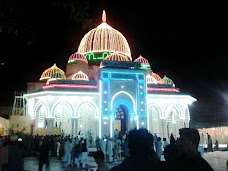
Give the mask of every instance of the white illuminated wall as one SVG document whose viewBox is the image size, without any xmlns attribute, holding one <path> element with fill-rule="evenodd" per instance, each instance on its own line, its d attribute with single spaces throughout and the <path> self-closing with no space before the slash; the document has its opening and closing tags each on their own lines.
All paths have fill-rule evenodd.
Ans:
<svg viewBox="0 0 228 171">
<path fill-rule="evenodd" d="M 189 97 L 184 95 L 161 95 L 151 94 L 149 95 L 148 96 L 148 105 L 147 103 L 148 109 L 148 128 L 152 134 L 156 134 L 161 137 L 170 137 L 171 133 L 173 133 L 174 137 L 178 137 L 179 135 L 179 128 L 188 127 L 189 127 L 190 116 L 188 108 L 189 107 L 187 102 Z"/>
</svg>

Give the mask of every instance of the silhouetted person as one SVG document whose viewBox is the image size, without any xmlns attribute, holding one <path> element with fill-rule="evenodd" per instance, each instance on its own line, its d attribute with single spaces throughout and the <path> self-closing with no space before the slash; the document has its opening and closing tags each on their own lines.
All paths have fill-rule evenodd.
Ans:
<svg viewBox="0 0 228 171">
<path fill-rule="evenodd" d="M 207 151 L 209 152 L 213 152 L 212 141 L 212 139 L 210 135 L 208 133 L 208 142 Z"/>
<path fill-rule="evenodd" d="M 100 140 L 99 136 L 97 136 L 95 141 L 97 150 L 101 150 L 100 144 Z"/>
<path fill-rule="evenodd" d="M 93 158 L 94 158 L 96 163 L 97 163 L 98 166 L 96 171 L 109 171 L 109 168 L 106 163 L 105 160 L 104 154 L 102 150 L 99 150 L 95 152 L 93 156 Z"/>
<path fill-rule="evenodd" d="M 175 161 L 176 159 L 177 161 L 178 155 L 179 155 L 177 146 L 175 145 L 168 144 L 164 149 L 164 155 L 165 161 L 160 162 L 162 163 L 163 170 L 172 170 L 169 168 L 174 168 L 174 166 L 172 166 L 176 164 Z"/>
<path fill-rule="evenodd" d="M 16 135 L 12 135 L 11 134 L 10 139 L 8 146 L 8 163 L 1 169 L 4 171 L 22 171 L 24 170 L 23 165 L 24 167 L 24 158 L 26 155 L 25 148 L 23 146 L 22 141 L 18 141 L 18 136 Z"/>
<path fill-rule="evenodd" d="M 110 171 L 147 171 L 149 170 L 156 171 L 160 169 L 160 162 L 153 147 L 153 136 L 152 134 L 148 132 L 148 130 L 144 128 L 139 128 L 141 129 L 134 129 L 130 131 L 129 130 L 128 141 L 129 152 L 130 156 L 125 158 L 123 162 L 120 164 L 110 169 Z"/>
<path fill-rule="evenodd" d="M 163 141 L 163 151 L 168 144 L 169 144 L 164 136 Z"/>
<path fill-rule="evenodd" d="M 177 171 L 194 171 L 198 170 L 207 171 L 213 171 L 213 169 L 205 159 L 201 156 L 200 152 L 198 152 L 198 147 L 200 139 L 200 136 L 198 130 L 193 128 L 181 128 L 183 129 L 179 129 L 180 138 L 176 141 L 177 153 L 176 152 L 175 157 L 172 161 L 173 163 L 169 169 Z"/>
<path fill-rule="evenodd" d="M 214 151 L 218 151 L 219 149 L 219 144 L 217 139 L 215 142 L 215 144 Z"/>
<path fill-rule="evenodd" d="M 170 140 L 170 144 L 173 145 L 177 142 L 176 141 L 172 133 L 171 132 Z"/>
<path fill-rule="evenodd" d="M 48 137 L 45 137 L 43 140 L 41 147 L 40 145 L 39 156 L 39 171 L 43 171 L 42 170 L 44 163 L 46 166 L 46 168 L 49 168 L 50 165 L 49 160 L 49 152 L 51 149 L 51 147 L 50 142 Z"/>
<path fill-rule="evenodd" d="M 162 144 L 161 137 L 157 137 L 157 142 L 155 147 L 157 155 L 158 155 L 159 160 L 161 160 L 161 157 L 163 152 L 162 148 Z"/>
</svg>

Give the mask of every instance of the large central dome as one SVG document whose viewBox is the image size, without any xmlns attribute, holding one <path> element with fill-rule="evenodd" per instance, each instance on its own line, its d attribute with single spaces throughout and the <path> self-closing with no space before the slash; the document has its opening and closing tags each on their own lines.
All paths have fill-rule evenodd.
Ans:
<svg viewBox="0 0 228 171">
<path fill-rule="evenodd" d="M 78 52 L 82 54 L 90 53 L 109 52 L 116 52 L 121 53 L 129 57 L 130 60 L 132 60 L 131 55 L 130 48 L 128 43 L 125 37 L 118 31 L 110 26 L 106 23 L 106 16 L 105 11 L 103 11 L 102 20 L 103 21 L 98 27 L 93 29 L 86 34 L 82 39 L 78 48 Z"/>
</svg>

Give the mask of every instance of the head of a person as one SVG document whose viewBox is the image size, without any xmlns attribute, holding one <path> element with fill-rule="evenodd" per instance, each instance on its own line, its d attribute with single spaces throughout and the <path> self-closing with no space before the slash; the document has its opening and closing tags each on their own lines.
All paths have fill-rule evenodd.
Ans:
<svg viewBox="0 0 228 171">
<path fill-rule="evenodd" d="M 128 144 L 129 152 L 130 156 L 132 156 L 144 158 L 148 157 L 149 153 L 150 155 L 151 150 L 153 147 L 153 135 L 151 133 L 150 134 L 146 128 L 140 128 L 138 129 L 134 129 L 130 131 L 129 130 L 128 140 Z"/>
<path fill-rule="evenodd" d="M 175 160 L 178 156 L 178 150 L 176 145 L 174 145 L 168 144 L 164 149 L 164 157 L 167 162 L 171 162 Z"/>
<path fill-rule="evenodd" d="M 100 150 L 96 151 L 93 155 L 93 157 L 95 161 L 98 165 L 104 161 L 104 154 L 102 150 Z"/>
<path fill-rule="evenodd" d="M 179 130 L 180 139 L 179 137 L 178 141 L 178 145 L 180 145 L 183 151 L 184 150 L 185 152 L 190 151 L 197 151 L 200 139 L 200 136 L 198 130 L 194 128 L 182 128 L 180 129 Z"/>
</svg>

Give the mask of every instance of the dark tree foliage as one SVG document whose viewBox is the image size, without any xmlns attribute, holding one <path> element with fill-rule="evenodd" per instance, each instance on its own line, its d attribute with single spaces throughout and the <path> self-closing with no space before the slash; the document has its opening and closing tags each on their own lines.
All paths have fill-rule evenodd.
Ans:
<svg viewBox="0 0 228 171">
<path fill-rule="evenodd" d="M 40 31 L 44 29 L 50 30 L 55 29 L 55 27 L 61 24 L 74 23 L 80 25 L 82 29 L 91 28 L 92 26 L 92 21 L 89 17 L 89 12 L 88 14 L 89 6 L 89 0 L 66 0 L 62 1 L 58 0 L 0 0 L 0 32 L 5 33 L 21 41 L 24 41 L 28 46 L 36 42 Z"/>
<path fill-rule="evenodd" d="M 0 98 L 0 106 L 13 106 L 14 91 L 26 91 L 27 81 L 38 80 L 44 69 L 50 66 L 54 63 L 61 64 L 61 63 L 65 64 L 67 56 L 74 52 L 77 46 L 76 43 L 79 38 L 75 36 L 78 31 L 90 30 L 94 25 L 90 16 L 94 17 L 91 13 L 91 7 L 93 7 L 90 0 L 0 0 L 0 63 L 1 83 L 1 90 L 4 90 Z M 46 62 L 43 62 L 44 58 Z"/>
</svg>

